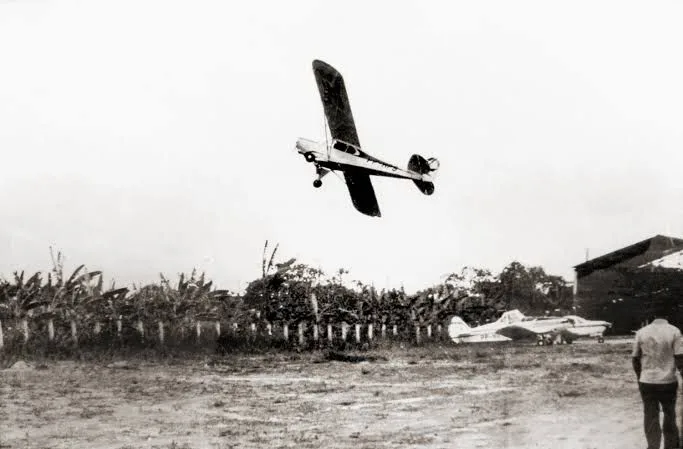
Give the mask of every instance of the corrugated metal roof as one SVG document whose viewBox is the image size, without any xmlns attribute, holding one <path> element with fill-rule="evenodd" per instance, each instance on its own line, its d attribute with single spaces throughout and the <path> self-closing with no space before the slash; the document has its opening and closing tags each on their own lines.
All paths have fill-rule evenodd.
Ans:
<svg viewBox="0 0 683 449">
<path fill-rule="evenodd" d="M 683 248 L 683 239 L 675 238 L 662 235 L 655 235 L 655 236 L 620 249 L 590 260 L 575 266 L 574 268 L 578 276 L 585 276 L 596 270 L 607 268 L 628 260 L 645 253 L 651 246 L 654 241 L 658 241 L 668 246 L 672 249 Z"/>
</svg>

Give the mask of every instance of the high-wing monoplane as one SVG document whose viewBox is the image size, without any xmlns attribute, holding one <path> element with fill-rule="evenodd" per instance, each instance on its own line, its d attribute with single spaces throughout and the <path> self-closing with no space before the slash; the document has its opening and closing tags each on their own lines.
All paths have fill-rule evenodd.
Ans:
<svg viewBox="0 0 683 449">
<path fill-rule="evenodd" d="M 304 156 L 307 161 L 315 165 L 317 177 L 312 184 L 318 189 L 322 184 L 322 178 L 331 171 L 342 171 L 354 206 L 357 210 L 366 215 L 380 217 L 381 213 L 370 177 L 372 175 L 408 179 L 412 180 L 423 194 L 430 195 L 434 193 L 433 175 L 439 167 L 439 161 L 434 158 L 426 159 L 420 155 L 414 153 L 409 160 L 406 170 L 371 156 L 361 149 L 343 78 L 335 68 L 320 60 L 314 60 L 312 66 L 323 106 L 327 124 L 331 135 L 331 141 L 319 142 L 303 138 L 298 139 L 296 145 L 297 151 Z"/>
</svg>

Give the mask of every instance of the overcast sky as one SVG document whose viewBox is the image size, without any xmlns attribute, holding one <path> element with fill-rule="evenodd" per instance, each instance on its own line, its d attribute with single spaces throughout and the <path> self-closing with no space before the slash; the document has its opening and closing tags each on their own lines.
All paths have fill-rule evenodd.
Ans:
<svg viewBox="0 0 683 449">
<path fill-rule="evenodd" d="M 292 257 L 331 272 L 344 266 L 355 279 L 414 290 L 436 283 L 444 275 L 470 265 L 498 271 L 514 259 L 573 280 L 572 266 L 584 261 L 587 247 L 591 258 L 660 233 L 683 238 L 683 57 L 683 2 L 574 1 L 392 2 L 344 1 L 64 1 L 0 0 L 0 273 L 8 277 L 15 270 L 50 270 L 49 246 L 65 252 L 67 270 L 83 263 L 122 283 L 158 281 L 158 275 L 203 270 L 223 288 L 238 289 L 259 275 L 263 241 L 280 242 L 280 259 Z M 321 189 L 313 189 L 314 167 L 293 149 L 298 136 L 324 140 L 323 110 L 311 67 L 312 59 L 323 59 L 343 74 L 362 146 L 372 155 L 404 167 L 413 152 L 441 160 L 434 196 L 423 196 L 411 181 L 372 177 L 383 217 L 373 219 L 354 210 L 344 182 L 328 174 Z"/>
</svg>

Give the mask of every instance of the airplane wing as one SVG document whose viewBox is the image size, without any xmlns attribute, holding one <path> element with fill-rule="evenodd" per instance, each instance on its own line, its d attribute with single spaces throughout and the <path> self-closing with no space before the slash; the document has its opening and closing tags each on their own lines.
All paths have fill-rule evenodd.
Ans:
<svg viewBox="0 0 683 449">
<path fill-rule="evenodd" d="M 342 75 L 334 68 L 325 62 L 318 60 L 313 60 L 313 69 L 332 138 L 344 141 L 353 145 L 360 146 L 360 144 L 350 106 Z"/>
<path fill-rule="evenodd" d="M 514 340 L 535 338 L 539 335 L 542 335 L 560 331 L 563 327 L 562 325 L 554 324 L 535 324 L 532 326 L 528 326 L 517 324 L 506 326 L 497 331 L 497 333 Z"/>
<path fill-rule="evenodd" d="M 535 338 L 538 334 L 530 329 L 523 326 L 515 325 L 511 325 L 502 328 L 496 331 L 499 334 L 513 340 L 518 340 Z"/>
<path fill-rule="evenodd" d="M 593 336 L 602 335 L 602 332 L 598 331 L 591 332 L 583 331 L 584 332 L 574 330 L 574 329 L 570 327 L 562 330 L 561 334 L 567 338 L 576 339 L 584 337 L 589 337 Z"/>
<path fill-rule="evenodd" d="M 370 177 L 367 173 L 360 171 L 352 170 L 344 170 L 344 175 L 349 192 L 353 203 L 356 209 L 360 212 L 367 215 L 380 217 L 381 215 L 379 207 Z"/>
</svg>

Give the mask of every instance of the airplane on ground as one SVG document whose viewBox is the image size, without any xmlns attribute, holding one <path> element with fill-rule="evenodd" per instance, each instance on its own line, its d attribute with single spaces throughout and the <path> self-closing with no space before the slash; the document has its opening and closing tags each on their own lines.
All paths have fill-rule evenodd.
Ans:
<svg viewBox="0 0 683 449">
<path fill-rule="evenodd" d="M 613 325 L 611 323 L 606 321 L 596 320 L 590 320 L 574 315 L 568 315 L 568 316 L 563 317 L 571 321 L 571 325 L 562 330 L 560 334 L 565 343 L 572 343 L 573 340 L 584 337 L 597 337 L 597 341 L 601 343 L 604 342 L 604 332 Z"/>
<path fill-rule="evenodd" d="M 502 313 L 500 318 L 494 322 L 475 327 L 470 327 L 458 316 L 453 317 L 449 326 L 449 335 L 455 343 L 484 342 L 497 342 L 535 338 L 539 345 L 552 344 L 553 340 L 561 329 L 570 325 L 570 321 L 562 317 L 528 317 L 516 309 Z"/>
<path fill-rule="evenodd" d="M 449 334 L 452 340 L 457 343 L 468 342 L 490 342 L 532 339 L 536 339 L 538 345 L 555 344 L 570 344 L 576 339 L 588 337 L 596 337 L 599 343 L 604 342 L 604 332 L 611 327 L 611 323 L 599 320 L 593 321 L 574 315 L 570 315 L 559 317 L 528 317 L 522 314 L 519 310 L 515 309 L 504 313 L 497 321 L 474 327 L 470 327 L 458 316 L 453 317 L 449 326 Z"/>
<path fill-rule="evenodd" d="M 314 60 L 312 66 L 323 105 L 327 124 L 332 138 L 331 142 L 319 142 L 304 138 L 299 138 L 296 143 L 296 149 L 309 162 L 315 165 L 317 178 L 312 184 L 318 189 L 322 184 L 321 179 L 331 171 L 342 171 L 354 206 L 360 212 L 369 216 L 381 217 L 381 213 L 371 181 L 370 175 L 408 179 L 412 180 L 423 194 L 430 195 L 434 192 L 433 176 L 440 166 L 439 161 L 434 158 L 426 159 L 420 155 L 414 153 L 409 160 L 406 170 L 371 156 L 361 148 L 342 75 L 334 68 L 321 60 Z"/>
</svg>

